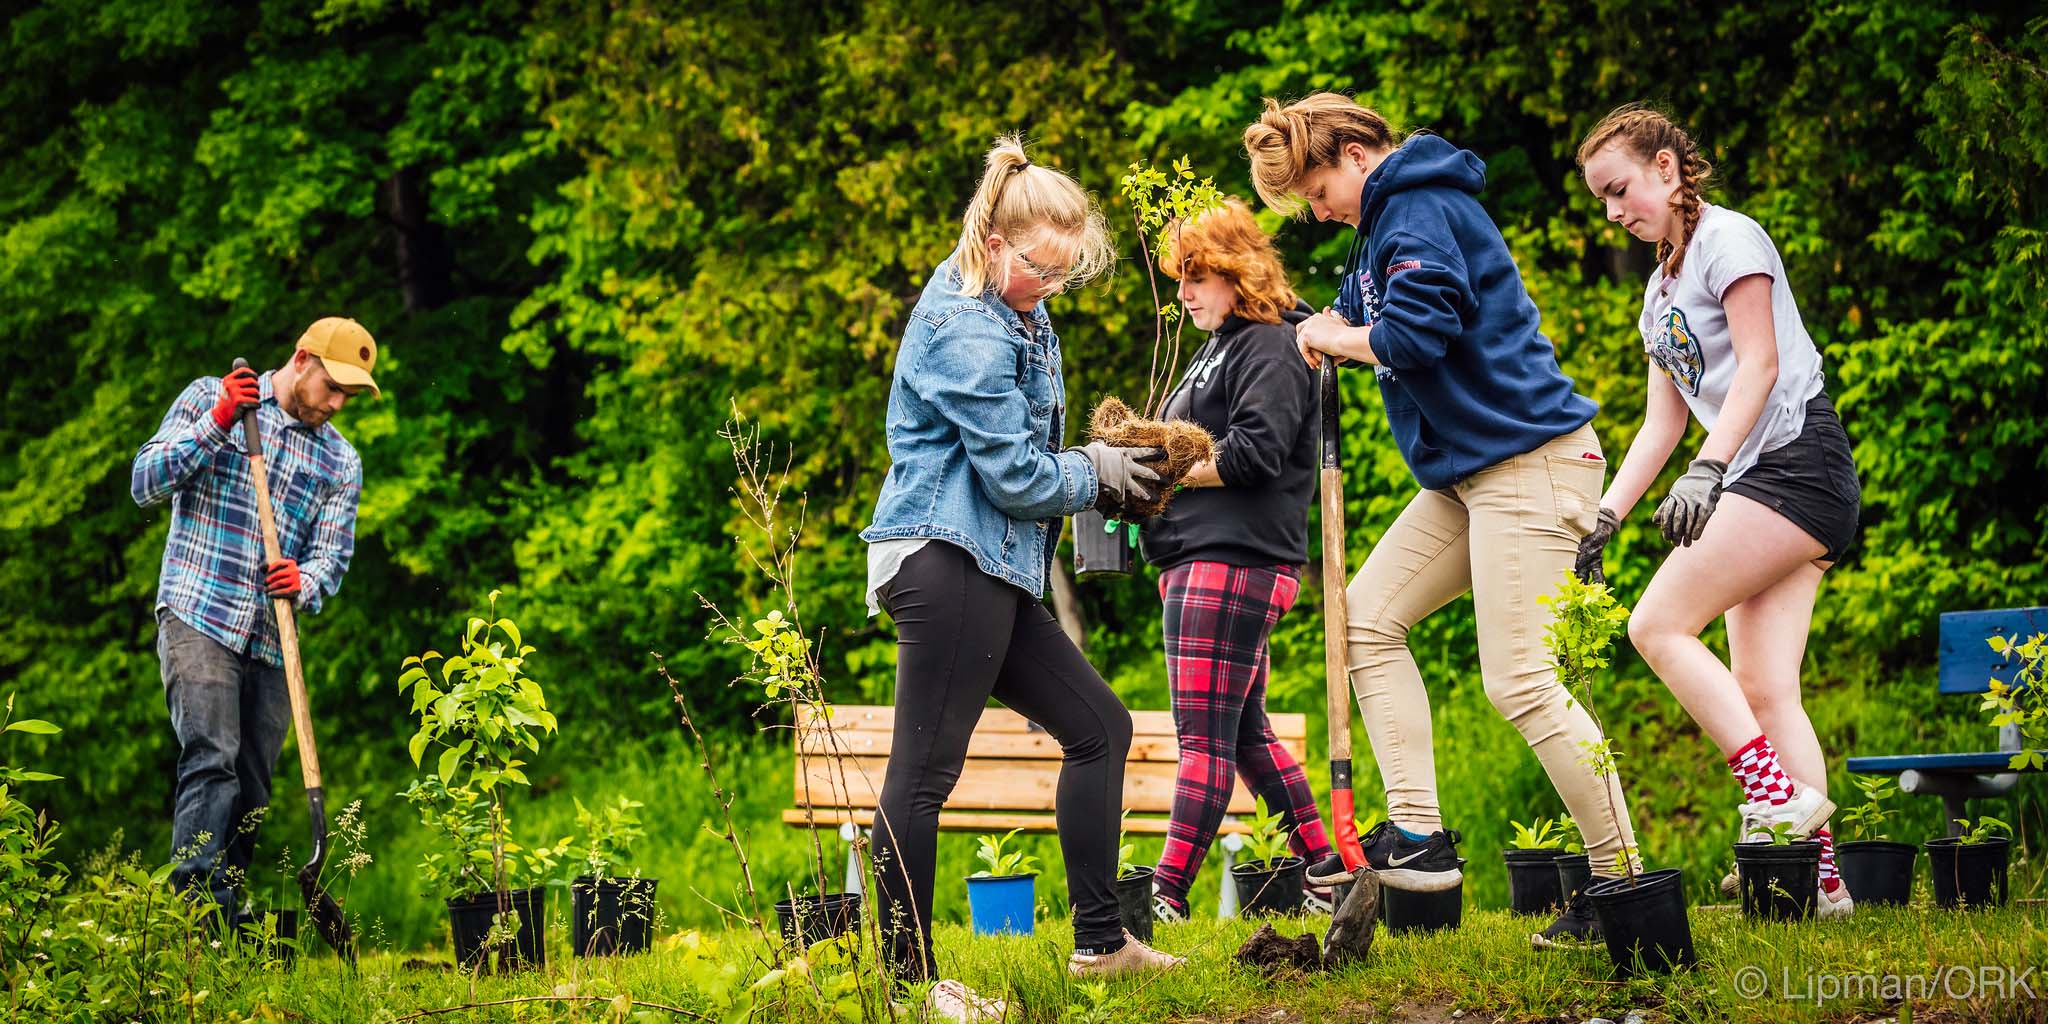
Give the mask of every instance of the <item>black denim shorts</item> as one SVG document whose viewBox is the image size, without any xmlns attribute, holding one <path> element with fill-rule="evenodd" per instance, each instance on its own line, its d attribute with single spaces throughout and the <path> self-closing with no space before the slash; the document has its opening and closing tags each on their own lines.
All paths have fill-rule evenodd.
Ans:
<svg viewBox="0 0 2048 1024">
<path fill-rule="evenodd" d="M 1840 561 L 1856 535 L 1860 510 L 1860 484 L 1847 436 L 1825 391 L 1808 402 L 1802 432 L 1792 441 L 1759 457 L 1759 461 L 1725 489 L 1758 502 L 1786 517 L 1825 546 L 1824 561 Z"/>
</svg>

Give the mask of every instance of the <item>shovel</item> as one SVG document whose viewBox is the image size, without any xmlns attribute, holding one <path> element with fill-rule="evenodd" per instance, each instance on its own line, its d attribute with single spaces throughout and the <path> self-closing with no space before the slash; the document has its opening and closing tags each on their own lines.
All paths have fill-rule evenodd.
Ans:
<svg viewBox="0 0 2048 1024">
<path fill-rule="evenodd" d="M 299 652 L 293 602 L 289 599 L 273 599 L 272 605 L 277 625 L 312 832 L 312 859 L 299 870 L 297 879 L 309 916 L 323 939 L 353 965 L 355 957 L 352 929 L 337 901 L 321 886 L 320 877 L 327 855 L 328 824 L 317 752 Z M 242 414 L 246 446 L 254 486 L 266 564 L 281 557 L 256 407 L 251 407 Z M 249 366 L 245 358 L 234 361 L 235 370 Z"/>
<path fill-rule="evenodd" d="M 1332 965 L 1363 960 L 1370 950 L 1380 909 L 1380 881 L 1366 866 L 1357 831 L 1351 776 L 1351 690 L 1346 639 L 1348 617 L 1342 472 L 1339 444 L 1339 395 L 1333 357 L 1324 355 L 1318 369 L 1320 428 L 1320 490 L 1329 761 L 1335 849 L 1355 878 L 1334 916 L 1325 940 L 1325 958 Z"/>
</svg>

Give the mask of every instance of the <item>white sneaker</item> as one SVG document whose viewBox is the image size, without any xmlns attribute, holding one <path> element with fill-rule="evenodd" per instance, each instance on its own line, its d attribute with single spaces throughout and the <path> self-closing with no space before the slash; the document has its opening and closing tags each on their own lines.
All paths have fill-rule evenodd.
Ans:
<svg viewBox="0 0 2048 1024">
<path fill-rule="evenodd" d="M 1186 915 L 1184 911 L 1178 908 L 1162 894 L 1155 892 L 1153 896 L 1152 912 L 1154 923 L 1178 923 L 1186 920 Z"/>
<path fill-rule="evenodd" d="M 1303 903 L 1303 911 L 1308 914 L 1333 915 L 1336 908 L 1335 893 L 1333 888 L 1306 886 L 1304 890 Z"/>
<path fill-rule="evenodd" d="M 1817 894 L 1815 906 L 1817 917 L 1822 920 L 1837 920 L 1849 918 L 1854 912 L 1854 901 L 1845 883 L 1838 886 L 1834 894 L 1830 896 L 1823 884 Z"/>
<path fill-rule="evenodd" d="M 1768 828 L 1768 819 L 1755 809 L 1758 805 L 1744 803 L 1739 806 L 1741 821 L 1737 842 L 1768 841 L 1772 838 Z M 1740 891 L 1740 876 L 1732 865 L 1720 881 L 1719 890 L 1723 897 L 1729 899 L 1738 898 Z"/>
<path fill-rule="evenodd" d="M 972 1024 L 1001 1021 L 1007 1014 L 1008 1006 L 1004 1000 L 983 998 L 959 980 L 947 979 L 934 984 L 924 1004 L 931 1019 Z"/>
<path fill-rule="evenodd" d="M 1823 791 L 1794 782 L 1793 796 L 1783 804 L 1745 803 L 1741 809 L 1744 820 L 1744 839 L 1770 838 L 1770 828 L 1781 823 L 1790 823 L 1789 834 L 1796 839 L 1806 839 L 1827 822 L 1837 808 Z"/>
</svg>

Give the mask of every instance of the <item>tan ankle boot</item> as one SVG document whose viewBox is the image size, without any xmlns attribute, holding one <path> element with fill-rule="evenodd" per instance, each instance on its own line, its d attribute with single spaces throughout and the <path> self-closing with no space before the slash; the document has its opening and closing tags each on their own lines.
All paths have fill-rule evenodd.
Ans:
<svg viewBox="0 0 2048 1024">
<path fill-rule="evenodd" d="M 1078 977 L 1109 978 L 1135 973 L 1165 970 L 1180 966 L 1185 962 L 1183 958 L 1167 954 L 1151 948 L 1135 938 L 1126 929 L 1124 946 L 1109 954 L 1095 955 L 1076 952 L 1069 957 L 1069 970 Z"/>
</svg>

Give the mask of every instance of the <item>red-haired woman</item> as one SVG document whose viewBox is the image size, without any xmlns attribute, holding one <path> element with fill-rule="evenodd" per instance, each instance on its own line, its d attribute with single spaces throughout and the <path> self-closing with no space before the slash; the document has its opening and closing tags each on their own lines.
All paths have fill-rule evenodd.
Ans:
<svg viewBox="0 0 2048 1024">
<path fill-rule="evenodd" d="M 1269 808 L 1286 814 L 1295 852 L 1313 862 L 1330 853 L 1323 825 L 1301 766 L 1276 738 L 1265 712 L 1269 633 L 1297 597 L 1317 468 L 1314 379 L 1296 352 L 1294 326 L 1313 312 L 1290 289 L 1276 251 L 1243 203 L 1233 200 L 1170 230 L 1164 271 L 1179 279 L 1178 296 L 1193 326 L 1211 333 L 1165 407 L 1164 417 L 1200 423 L 1217 441 L 1214 461 L 1196 466 L 1168 510 L 1146 523 L 1141 542 L 1147 560 L 1162 569 L 1163 630 L 1169 682 L 1181 757 L 1167 841 L 1155 871 L 1155 915 L 1168 921 L 1184 918 L 1190 886 L 1217 831 L 1238 774 Z"/>
</svg>

